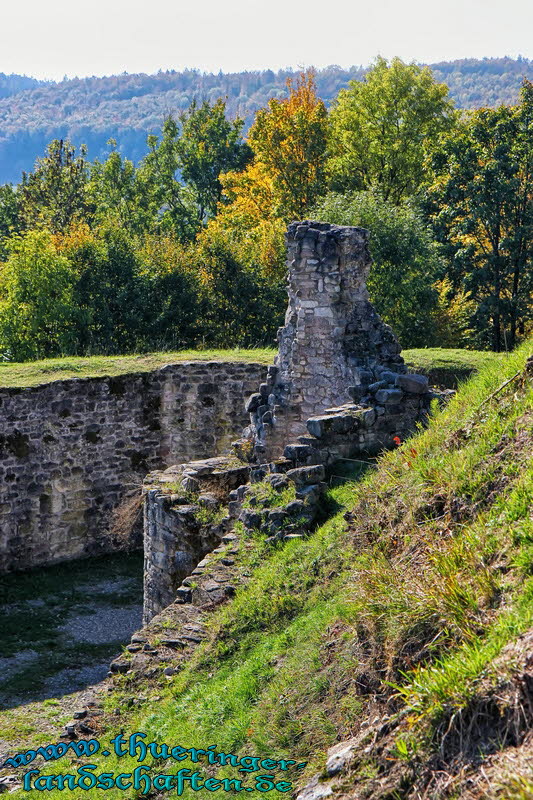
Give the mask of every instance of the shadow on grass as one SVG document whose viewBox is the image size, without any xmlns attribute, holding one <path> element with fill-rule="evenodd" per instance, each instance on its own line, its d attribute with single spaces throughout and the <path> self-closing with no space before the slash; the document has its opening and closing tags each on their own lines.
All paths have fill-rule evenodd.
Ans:
<svg viewBox="0 0 533 800">
<path fill-rule="evenodd" d="M 143 571 L 142 554 L 134 553 L 89 559 L 0 576 L 0 627 L 2 642 L 0 654 L 0 709 L 10 708 L 24 702 L 41 700 L 78 690 L 105 677 L 109 661 L 119 653 L 122 645 L 128 642 L 132 632 L 140 627 Z"/>
</svg>

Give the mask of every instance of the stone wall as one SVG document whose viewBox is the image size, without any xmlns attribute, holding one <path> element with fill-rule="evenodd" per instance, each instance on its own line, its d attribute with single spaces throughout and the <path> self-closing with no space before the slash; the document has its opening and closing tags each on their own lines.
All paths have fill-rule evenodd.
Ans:
<svg viewBox="0 0 533 800">
<path fill-rule="evenodd" d="M 144 603 L 143 620 L 146 624 L 160 611 L 175 600 L 182 580 L 192 574 L 205 555 L 217 547 L 228 529 L 227 504 L 232 491 L 248 481 L 250 470 L 248 466 L 227 457 L 216 457 L 173 466 L 165 470 L 148 475 L 145 482 L 144 517 Z"/>
<path fill-rule="evenodd" d="M 266 367 L 258 364 L 209 362 L 183 362 L 150 373 L 59 381 L 31 388 L 0 389 L 0 573 L 110 551 L 121 544 L 109 527 L 126 531 L 136 512 L 143 478 L 149 471 L 187 460 L 224 453 L 246 422 L 244 400 L 266 376 Z"/>
<path fill-rule="evenodd" d="M 269 460 L 279 456 L 287 443 L 305 432 L 305 423 L 308 418 L 351 401 L 361 385 L 377 380 L 377 369 L 392 370 L 395 374 L 406 371 L 400 352 L 400 347 L 390 327 L 384 324 L 369 302 L 366 279 L 371 263 L 368 247 L 368 231 L 358 228 L 306 221 L 289 225 L 287 233 L 288 303 L 284 327 L 278 331 L 279 350 L 274 367 L 270 368 L 267 380 L 250 400 L 247 408 L 251 413 L 257 460 Z"/>
<path fill-rule="evenodd" d="M 245 404 L 251 420 L 241 439 L 233 443 L 237 466 L 229 459 L 209 460 L 199 464 L 180 464 L 148 479 L 145 501 L 145 577 L 144 620 L 145 624 L 183 592 L 190 593 L 186 583 L 180 588 L 179 581 L 202 570 L 202 560 L 211 546 L 230 534 L 236 524 L 250 531 L 263 532 L 271 543 L 302 536 L 310 530 L 318 517 L 328 471 L 337 461 L 378 454 L 383 449 L 397 446 L 428 418 L 432 396 L 425 376 L 408 374 L 397 341 L 389 326 L 384 324 L 368 300 L 366 277 L 371 263 L 367 230 L 305 221 L 288 226 L 288 307 L 284 327 L 278 332 L 279 350 L 273 366 L 268 367 L 265 380 Z M 225 490 L 210 498 L 201 483 L 212 479 L 215 472 L 225 480 Z M 205 524 L 209 504 L 221 515 L 217 523 Z"/>
</svg>

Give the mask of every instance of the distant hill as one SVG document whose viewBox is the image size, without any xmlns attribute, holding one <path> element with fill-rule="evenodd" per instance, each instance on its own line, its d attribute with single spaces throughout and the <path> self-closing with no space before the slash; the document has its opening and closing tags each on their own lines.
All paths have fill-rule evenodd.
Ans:
<svg viewBox="0 0 533 800">
<path fill-rule="evenodd" d="M 513 104 L 517 102 L 520 86 L 524 77 L 533 80 L 533 60 L 522 58 L 514 59 L 506 57 L 490 59 L 486 58 L 482 60 L 468 59 L 432 64 L 431 67 L 437 80 L 445 83 L 449 86 L 451 95 L 459 108 L 471 109 L 481 107 L 496 107 L 503 104 Z"/>
<path fill-rule="evenodd" d="M 22 170 L 30 170 L 50 139 L 66 136 L 75 144 L 87 143 L 90 158 L 103 157 L 108 152 L 107 141 L 114 138 L 123 154 L 137 162 L 146 152 L 146 135 L 158 131 L 165 116 L 186 109 L 193 99 L 214 101 L 219 97 L 227 98 L 229 115 L 241 115 L 249 125 L 255 112 L 266 104 L 271 96 L 284 96 L 286 79 L 292 75 L 291 71 L 274 71 L 205 74 L 193 69 L 182 72 L 168 71 L 152 75 L 129 74 L 100 78 L 76 78 L 58 83 L 41 81 L 21 76 L 0 74 L 0 182 L 19 182 Z M 467 108 L 516 102 L 523 76 L 533 79 L 533 60 L 501 58 L 479 60 L 469 59 L 432 65 L 436 78 L 448 84 L 458 107 Z M 364 67 L 342 68 L 331 66 L 316 72 L 319 95 L 329 105 L 341 88 L 346 87 L 349 81 L 362 79 L 365 73 Z"/>
<path fill-rule="evenodd" d="M 38 80 L 30 77 L 11 74 L 0 73 L 0 98 L 6 98 L 26 90 L 34 88 L 41 85 L 46 85 L 48 82 Z"/>
</svg>

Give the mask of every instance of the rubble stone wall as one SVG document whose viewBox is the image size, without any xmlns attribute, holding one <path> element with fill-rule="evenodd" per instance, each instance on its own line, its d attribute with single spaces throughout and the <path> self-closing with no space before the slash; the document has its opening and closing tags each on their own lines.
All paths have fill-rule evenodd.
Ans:
<svg viewBox="0 0 533 800">
<path fill-rule="evenodd" d="M 176 598 L 191 595 L 190 581 L 202 572 L 208 539 L 219 543 L 235 529 L 262 532 L 271 543 L 302 537 L 316 522 L 329 468 L 340 460 L 371 456 L 401 443 L 427 418 L 432 397 L 426 377 L 407 373 L 398 341 L 370 304 L 365 282 L 371 262 L 366 229 L 305 221 L 288 226 L 288 307 L 284 326 L 278 333 L 279 351 L 262 384 L 246 401 L 251 422 L 233 448 L 241 468 L 226 460 L 225 466 L 212 459 L 194 464 L 180 464 L 148 479 L 145 506 L 145 624 Z M 220 522 L 208 528 L 201 524 L 206 518 L 205 507 L 216 501 L 202 494 L 202 482 L 217 473 L 237 476 L 230 492 L 218 493 Z M 210 590 L 221 590 L 215 581 Z"/>
<path fill-rule="evenodd" d="M 119 533 L 127 530 L 138 508 L 143 478 L 149 471 L 178 462 L 224 453 L 246 422 L 244 400 L 266 376 L 266 367 L 254 363 L 182 362 L 148 373 L 58 381 L 35 387 L 0 389 L 0 572 L 37 566 L 114 550 L 123 545 Z"/>
<path fill-rule="evenodd" d="M 361 385 L 375 382 L 378 369 L 392 370 L 395 374 L 406 371 L 400 352 L 400 346 L 390 327 L 384 323 L 369 302 L 366 280 L 371 261 L 368 246 L 368 231 L 361 228 L 306 221 L 289 225 L 287 233 L 288 303 L 284 327 L 278 331 L 279 352 L 274 367 L 270 368 L 267 380 L 249 402 L 248 409 L 252 415 L 257 460 L 269 460 L 279 456 L 287 443 L 305 432 L 305 425 L 308 418 L 351 401 Z"/>
<path fill-rule="evenodd" d="M 145 624 L 177 598 L 182 580 L 188 576 L 194 576 L 203 557 L 216 548 L 229 528 L 230 521 L 227 515 L 227 505 L 231 492 L 249 480 L 250 468 L 232 458 L 222 456 L 172 466 L 163 471 L 154 472 L 147 476 L 144 489 L 144 601 L 143 620 Z"/>
</svg>

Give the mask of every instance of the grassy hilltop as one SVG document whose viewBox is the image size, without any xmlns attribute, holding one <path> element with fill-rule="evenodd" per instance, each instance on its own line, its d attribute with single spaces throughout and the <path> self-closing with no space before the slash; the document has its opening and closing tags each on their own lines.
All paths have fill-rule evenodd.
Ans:
<svg viewBox="0 0 533 800">
<path fill-rule="evenodd" d="M 386 454 L 360 479 L 348 474 L 332 483 L 328 496 L 329 519 L 309 538 L 270 550 L 261 537 L 251 542 L 240 566 L 250 577 L 233 601 L 214 614 L 209 639 L 171 680 L 161 674 L 137 684 L 135 676 L 123 676 L 107 701 L 108 713 L 99 739 L 120 730 L 146 732 L 149 739 L 199 747 L 215 744 L 226 752 L 309 762 L 297 781 L 301 787 L 317 772 L 322 795 L 333 779 L 334 796 L 349 798 L 502 798 L 520 800 L 533 796 L 531 747 L 526 736 L 533 720 L 527 659 L 533 628 L 533 461 L 533 375 L 525 369 L 532 341 L 504 360 L 494 359 L 461 388 L 446 410 L 435 415 L 428 429 L 413 437 L 397 450 Z M 353 757 L 332 780 L 324 771 L 327 748 L 352 739 Z M 97 756 L 90 759 L 107 771 L 128 772 L 136 765 L 126 757 L 100 763 Z M 176 771 L 175 761 L 157 764 L 157 772 Z M 73 771 L 55 762 L 42 772 Z M 186 792 L 183 797 L 209 797 L 210 791 Z M 110 800 L 124 796 L 114 788 L 105 795 Z M 64 797 L 64 792 L 47 792 L 48 798 Z M 132 696 L 144 699 L 133 707 Z M 92 789 L 83 796 L 101 796 Z"/>
<path fill-rule="evenodd" d="M 0 387 L 29 387 L 57 380 L 108 376 L 151 371 L 166 365 L 183 361 L 245 361 L 272 364 L 277 351 L 272 348 L 183 350 L 176 352 L 159 352 L 135 355 L 113 356 L 64 357 L 25 362 L 0 362 Z M 503 361 L 507 358 L 505 354 L 496 354 L 484 351 L 427 348 L 404 350 L 403 356 L 410 369 L 427 374 L 435 385 L 445 385 L 452 388 L 486 364 L 498 359 Z"/>
</svg>

